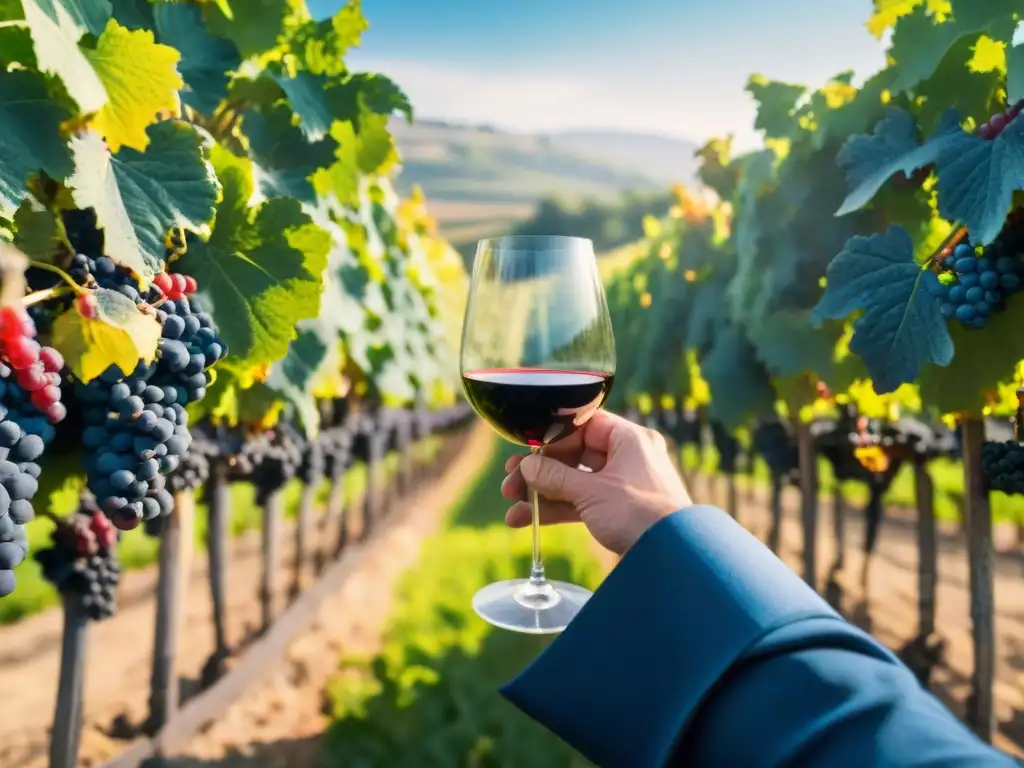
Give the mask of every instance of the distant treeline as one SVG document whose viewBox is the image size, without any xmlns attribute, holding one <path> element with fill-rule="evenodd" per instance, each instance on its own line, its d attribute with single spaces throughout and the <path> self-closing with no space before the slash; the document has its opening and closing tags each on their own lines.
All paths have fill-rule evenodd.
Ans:
<svg viewBox="0 0 1024 768">
<path fill-rule="evenodd" d="M 643 221 L 645 216 L 650 215 L 661 218 L 666 215 L 675 201 L 669 193 L 627 193 L 620 200 L 612 202 L 587 201 L 573 205 L 550 198 L 542 199 L 531 217 L 515 226 L 510 234 L 523 235 L 562 235 L 589 238 L 594 242 L 595 251 L 599 254 L 640 239 L 644 238 Z"/>
</svg>

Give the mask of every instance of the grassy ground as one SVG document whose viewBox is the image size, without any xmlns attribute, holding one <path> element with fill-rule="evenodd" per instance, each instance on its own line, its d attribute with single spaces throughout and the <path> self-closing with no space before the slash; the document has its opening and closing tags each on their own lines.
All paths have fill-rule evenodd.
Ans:
<svg viewBox="0 0 1024 768">
<path fill-rule="evenodd" d="M 935 513 L 939 520 L 957 522 L 963 519 L 964 492 L 963 465 L 958 461 L 944 459 L 931 462 L 930 468 L 936 493 L 935 502 Z M 905 465 L 897 476 L 886 497 L 886 502 L 889 506 L 911 508 L 916 506 L 913 471 L 911 465 Z M 1024 497 L 1007 495 L 1000 492 L 993 492 L 990 497 L 993 517 L 996 522 L 1011 523 L 1024 520 Z M 847 500 L 855 504 L 867 504 L 868 490 L 863 484 L 846 482 L 843 489 Z M 821 493 L 830 493 L 835 484 L 830 464 L 825 459 L 819 459 L 818 471 Z M 692 446 L 687 446 L 683 452 L 684 465 L 689 469 L 696 469 L 699 463 L 697 454 Z M 717 464 L 717 455 L 713 450 L 705 451 L 701 469 L 713 472 Z M 759 459 L 756 466 L 755 478 L 757 482 L 768 485 L 770 478 L 767 468 Z"/>
<path fill-rule="evenodd" d="M 43 579 L 40 568 L 30 553 L 29 558 L 16 569 L 17 585 L 14 593 L 0 601 L 0 625 L 12 623 L 43 610 L 58 602 L 58 596 L 51 584 Z M 234 536 L 260 527 L 263 512 L 255 501 L 255 489 L 246 482 L 231 485 L 231 532 Z M 159 550 L 159 541 L 146 535 L 141 527 L 122 535 L 118 551 L 123 568 L 130 569 L 146 567 L 156 562 Z M 47 518 L 38 518 L 26 525 L 31 553 L 48 546 L 53 525 Z M 353 466 L 345 475 L 346 502 L 362 494 L 366 481 L 365 465 Z M 203 495 L 201 489 L 197 494 L 197 514 L 195 524 L 195 540 L 198 551 L 205 551 L 207 508 L 202 501 Z M 285 517 L 297 515 L 302 486 L 298 480 L 294 480 L 284 490 Z M 428 459 L 438 448 L 437 441 L 426 441 L 417 447 L 419 459 Z M 331 487 L 325 481 L 317 491 L 318 505 L 325 503 Z M 50 511 L 58 515 L 68 515 L 77 503 L 74 497 L 70 497 L 66 508 L 56 508 Z M 387 456 L 387 471 L 392 472 L 397 463 L 397 455 Z"/>
<path fill-rule="evenodd" d="M 565 744 L 521 714 L 499 696 L 497 688 L 528 664 L 548 641 L 540 638 L 493 629 L 473 614 L 470 598 L 478 588 L 494 580 L 525 576 L 529 571 L 530 537 L 527 531 L 511 531 L 502 524 L 507 505 L 498 493 L 504 462 L 511 448 L 495 440 L 494 455 L 485 470 L 476 479 L 467 479 L 465 496 L 451 511 L 444 531 L 424 544 L 420 562 L 402 581 L 380 654 L 373 659 L 344 659 L 342 669 L 328 691 L 334 719 L 325 741 L 326 763 L 355 767 L 424 768 L 459 766 L 583 766 L 587 763 Z M 549 575 L 595 587 L 601 578 L 601 569 L 592 552 L 586 532 L 576 526 L 544 529 L 545 561 Z"/>
</svg>

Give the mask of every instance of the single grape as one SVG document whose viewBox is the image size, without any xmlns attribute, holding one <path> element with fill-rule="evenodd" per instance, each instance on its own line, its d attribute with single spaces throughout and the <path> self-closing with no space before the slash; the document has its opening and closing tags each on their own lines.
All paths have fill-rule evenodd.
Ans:
<svg viewBox="0 0 1024 768">
<path fill-rule="evenodd" d="M 961 304 L 965 301 L 967 289 L 961 285 L 955 285 L 950 288 L 949 298 L 952 303 L 957 305 Z"/>
<path fill-rule="evenodd" d="M 956 319 L 962 322 L 966 322 L 974 319 L 976 312 L 973 306 L 969 304 L 961 304 L 956 308 L 955 313 Z"/>
</svg>

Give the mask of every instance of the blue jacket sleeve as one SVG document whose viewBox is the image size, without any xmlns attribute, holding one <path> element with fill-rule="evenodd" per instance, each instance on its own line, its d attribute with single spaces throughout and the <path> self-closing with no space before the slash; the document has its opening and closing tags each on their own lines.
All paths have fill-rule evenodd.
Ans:
<svg viewBox="0 0 1024 768">
<path fill-rule="evenodd" d="M 725 513 L 713 507 L 695 505 L 658 523 L 630 550 L 563 634 L 501 691 L 514 705 L 553 731 L 602 768 L 654 768 L 671 764 L 712 768 L 790 766 L 820 766 L 824 768 L 1014 766 L 1015 762 L 978 740 L 938 702 L 888 650 L 845 621 L 783 563 Z"/>
</svg>

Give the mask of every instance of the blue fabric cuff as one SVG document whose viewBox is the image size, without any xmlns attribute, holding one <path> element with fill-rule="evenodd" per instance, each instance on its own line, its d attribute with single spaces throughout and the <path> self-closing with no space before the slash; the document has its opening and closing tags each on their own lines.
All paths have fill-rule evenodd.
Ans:
<svg viewBox="0 0 1024 768">
<path fill-rule="evenodd" d="M 628 552 L 566 630 L 528 667 L 500 690 L 509 701 L 602 767 L 652 768 L 666 764 L 678 736 L 710 690 L 749 647 L 771 631 L 806 618 L 840 618 L 815 592 L 733 519 L 717 508 L 701 505 L 677 512 L 652 527 Z"/>
</svg>

